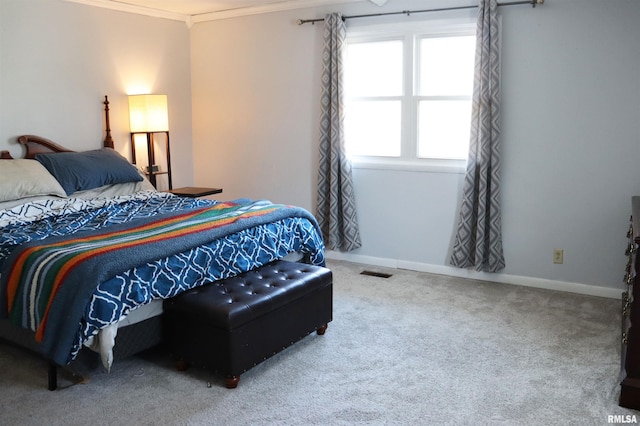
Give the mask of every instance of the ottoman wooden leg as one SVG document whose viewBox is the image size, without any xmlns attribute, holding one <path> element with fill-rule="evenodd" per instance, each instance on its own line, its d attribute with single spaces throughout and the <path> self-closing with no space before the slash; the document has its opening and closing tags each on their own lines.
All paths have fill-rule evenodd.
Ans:
<svg viewBox="0 0 640 426">
<path fill-rule="evenodd" d="M 325 324 L 323 325 L 317 329 L 317 334 L 320 335 L 324 335 L 328 327 L 328 324 Z"/>
<path fill-rule="evenodd" d="M 236 388 L 239 382 L 240 378 L 240 376 L 234 376 L 228 375 L 230 376 L 225 376 L 225 385 L 228 389 L 232 389 Z"/>
</svg>

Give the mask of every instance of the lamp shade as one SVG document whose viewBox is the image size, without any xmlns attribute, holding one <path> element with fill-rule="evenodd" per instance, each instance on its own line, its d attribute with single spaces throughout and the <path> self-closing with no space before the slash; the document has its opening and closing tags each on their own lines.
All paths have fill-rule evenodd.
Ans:
<svg viewBox="0 0 640 426">
<path fill-rule="evenodd" d="M 129 95 L 130 130 L 133 133 L 160 132 L 169 131 L 168 118 L 167 95 L 148 95 Z"/>
</svg>

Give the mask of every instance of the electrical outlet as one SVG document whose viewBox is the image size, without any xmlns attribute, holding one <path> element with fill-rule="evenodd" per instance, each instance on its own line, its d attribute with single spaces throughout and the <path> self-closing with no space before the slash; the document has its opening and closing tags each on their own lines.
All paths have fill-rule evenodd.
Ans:
<svg viewBox="0 0 640 426">
<path fill-rule="evenodd" d="M 563 264 L 564 249 L 554 249 L 553 252 L 553 263 L 556 264 Z"/>
</svg>

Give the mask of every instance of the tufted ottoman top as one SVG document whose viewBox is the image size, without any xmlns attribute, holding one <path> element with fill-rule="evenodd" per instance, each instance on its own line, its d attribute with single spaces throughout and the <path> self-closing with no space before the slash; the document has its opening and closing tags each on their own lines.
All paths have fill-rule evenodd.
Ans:
<svg viewBox="0 0 640 426">
<path fill-rule="evenodd" d="M 275 261 L 252 271 L 189 290 L 175 297 L 164 301 L 164 310 L 178 312 L 182 315 L 225 329 L 232 329 L 274 310 L 305 295 L 315 289 L 332 284 L 332 273 L 328 268 L 287 261 Z"/>
</svg>

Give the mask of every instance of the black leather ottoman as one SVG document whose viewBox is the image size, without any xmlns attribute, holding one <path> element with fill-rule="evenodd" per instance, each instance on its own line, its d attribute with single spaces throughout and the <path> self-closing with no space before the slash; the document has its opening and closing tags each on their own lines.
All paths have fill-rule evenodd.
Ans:
<svg viewBox="0 0 640 426">
<path fill-rule="evenodd" d="M 276 261 L 252 271 L 196 288 L 164 301 L 164 337 L 173 356 L 183 364 L 193 364 L 215 370 L 225 375 L 225 385 L 229 388 L 235 388 L 242 373 L 315 331 L 320 335 L 324 334 L 328 324 L 332 319 L 332 272 L 326 268 L 294 262 Z"/>
</svg>

